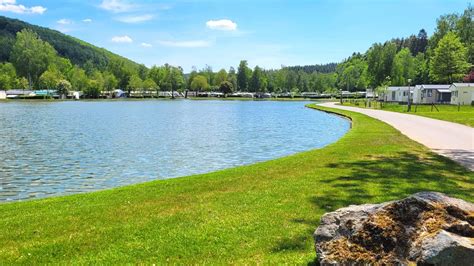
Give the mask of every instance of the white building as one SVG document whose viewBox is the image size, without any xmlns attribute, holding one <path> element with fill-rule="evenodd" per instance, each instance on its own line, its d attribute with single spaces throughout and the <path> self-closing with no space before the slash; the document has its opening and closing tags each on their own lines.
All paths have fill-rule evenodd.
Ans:
<svg viewBox="0 0 474 266">
<path fill-rule="evenodd" d="M 385 93 L 384 101 L 389 102 L 408 102 L 409 96 L 413 96 L 408 94 L 413 94 L 414 87 L 402 86 L 390 86 L 392 87 L 388 87 Z"/>
<path fill-rule="evenodd" d="M 3 100 L 7 98 L 7 96 L 6 91 L 2 90 L 0 90 L 0 100 Z"/>
<path fill-rule="evenodd" d="M 450 103 L 456 105 L 460 104 L 461 105 L 470 105 L 474 103 L 474 83 L 454 83 L 448 88 L 451 92 L 451 99 Z"/>
<path fill-rule="evenodd" d="M 436 85 L 428 84 L 416 85 L 413 94 L 413 103 L 421 104 L 442 103 L 450 103 L 451 97 L 450 85 L 442 84 L 434 84 Z"/>
</svg>

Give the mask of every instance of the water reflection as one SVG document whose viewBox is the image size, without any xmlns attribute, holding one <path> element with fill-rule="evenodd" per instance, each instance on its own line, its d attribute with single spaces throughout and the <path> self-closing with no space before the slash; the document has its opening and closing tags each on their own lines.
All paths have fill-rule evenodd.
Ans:
<svg viewBox="0 0 474 266">
<path fill-rule="evenodd" d="M 275 158 L 326 145 L 340 138 L 349 128 L 349 123 L 343 119 L 305 108 L 303 102 L 204 101 L 179 101 L 170 101 L 31 102 L 16 102 L 0 103 L 0 201 L 17 200 L 90 191 L 147 181 L 201 173 Z"/>
</svg>

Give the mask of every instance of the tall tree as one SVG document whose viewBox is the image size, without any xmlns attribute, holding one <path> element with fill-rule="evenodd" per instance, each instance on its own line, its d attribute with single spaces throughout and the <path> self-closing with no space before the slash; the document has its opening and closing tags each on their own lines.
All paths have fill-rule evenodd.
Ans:
<svg viewBox="0 0 474 266">
<path fill-rule="evenodd" d="M 469 66 L 467 59 L 467 50 L 461 42 L 459 37 L 453 32 L 449 32 L 440 40 L 438 46 L 435 50 L 430 62 L 430 77 L 434 80 L 440 82 L 448 82 L 450 83 L 461 80 L 467 73 Z"/>
<path fill-rule="evenodd" d="M 219 89 L 222 92 L 226 98 L 227 94 L 232 93 L 233 89 L 233 84 L 228 81 L 224 81 L 220 84 Z"/>
<path fill-rule="evenodd" d="M 373 45 L 368 51 L 367 54 L 368 72 L 369 84 L 373 87 L 377 87 L 385 81 L 391 74 L 392 70 L 393 62 L 397 49 L 396 45 L 392 42 L 388 42 L 382 45 L 378 43 Z"/>
<path fill-rule="evenodd" d="M 9 90 L 14 89 L 17 84 L 17 80 L 16 71 L 14 67 L 11 63 L 0 63 L 0 90 Z"/>
<path fill-rule="evenodd" d="M 27 29 L 25 29 L 17 33 L 16 41 L 12 49 L 11 56 L 11 61 L 15 66 L 17 73 L 25 77 L 29 80 L 30 88 L 37 83 L 39 77 L 57 57 L 56 52 L 50 44 L 41 40 L 36 33 Z"/>
<path fill-rule="evenodd" d="M 57 91 L 58 94 L 61 95 L 61 98 L 65 98 L 70 90 L 72 89 L 72 86 L 70 82 L 64 79 L 60 79 L 57 83 L 56 87 Z"/>
<path fill-rule="evenodd" d="M 129 86 L 130 90 L 141 90 L 143 87 L 143 82 L 139 75 L 137 74 L 130 76 Z"/>
<path fill-rule="evenodd" d="M 206 77 L 202 75 L 198 75 L 194 77 L 191 83 L 191 88 L 192 90 L 197 92 L 203 90 L 207 90 L 209 87 L 209 85 Z"/>
<path fill-rule="evenodd" d="M 399 51 L 396 55 L 394 59 L 391 77 L 392 79 L 392 85 L 396 85 L 401 86 L 408 85 L 408 78 L 413 80 L 416 74 L 415 61 L 409 49 L 405 48 Z"/>
<path fill-rule="evenodd" d="M 428 37 L 427 32 L 423 29 L 421 29 L 418 34 L 414 53 L 411 53 L 415 56 L 419 53 L 425 53 L 428 45 Z"/>
<path fill-rule="evenodd" d="M 466 8 L 462 16 L 460 16 L 456 24 L 456 32 L 460 38 L 461 42 L 466 46 L 467 50 L 467 54 L 468 62 L 472 65 L 474 65 L 474 24 L 473 20 L 474 14 L 474 8 L 469 4 L 468 8 Z"/>
<path fill-rule="evenodd" d="M 62 76 L 58 70 L 54 67 L 50 67 L 49 69 L 42 73 L 42 74 L 39 79 L 39 86 L 44 89 L 51 90 L 57 89 L 56 88 L 58 83 L 62 78 Z"/>
<path fill-rule="evenodd" d="M 73 90 L 82 91 L 84 92 L 87 89 L 88 85 L 88 78 L 84 70 L 77 66 L 75 66 L 72 70 L 69 76 L 69 81 L 71 82 L 72 88 Z"/>
<path fill-rule="evenodd" d="M 225 69 L 221 69 L 215 76 L 215 84 L 219 86 L 222 82 L 227 81 L 227 77 L 228 75 Z"/>
<path fill-rule="evenodd" d="M 415 58 L 415 76 L 413 82 L 415 84 L 426 84 L 430 82 L 429 75 L 429 69 L 428 60 L 426 59 L 426 55 L 423 53 L 418 53 Z"/>
<path fill-rule="evenodd" d="M 232 85 L 232 87 L 234 90 L 237 89 L 238 86 L 237 81 L 237 75 L 235 69 L 232 67 L 230 67 L 227 77 L 227 79 Z"/>
<path fill-rule="evenodd" d="M 240 60 L 239 66 L 237 72 L 237 78 L 238 90 L 241 91 L 246 91 L 248 90 L 249 80 L 250 78 L 248 64 L 246 60 L 242 60 L 241 62 Z"/>
<path fill-rule="evenodd" d="M 337 85 L 339 89 L 344 90 L 350 91 L 363 90 L 367 88 L 367 71 L 368 67 L 366 62 L 359 56 L 355 56 L 350 58 L 345 62 L 337 66 L 336 70 L 338 75 L 337 78 Z"/>
<path fill-rule="evenodd" d="M 259 93 L 261 92 L 265 92 L 266 88 L 266 82 L 262 71 L 260 67 L 256 66 L 252 74 L 249 85 L 249 89 L 251 92 L 255 92 Z"/>
<path fill-rule="evenodd" d="M 107 91 L 111 91 L 118 87 L 118 81 L 113 73 L 106 71 L 103 73 L 104 85 L 104 89 Z"/>
</svg>

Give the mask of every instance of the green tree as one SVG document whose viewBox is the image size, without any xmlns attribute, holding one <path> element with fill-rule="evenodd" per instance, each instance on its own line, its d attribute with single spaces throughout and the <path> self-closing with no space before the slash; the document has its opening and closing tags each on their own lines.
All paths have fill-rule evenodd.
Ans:
<svg viewBox="0 0 474 266">
<path fill-rule="evenodd" d="M 234 90 L 237 89 L 238 85 L 237 84 L 237 75 L 235 69 L 232 67 L 230 67 L 227 77 L 227 79 L 232 85 L 232 87 Z"/>
<path fill-rule="evenodd" d="M 111 91 L 118 87 L 118 81 L 114 74 L 110 72 L 106 71 L 101 75 L 103 75 L 104 83 L 104 89 L 107 91 Z"/>
<path fill-rule="evenodd" d="M 64 79 L 60 79 L 62 80 L 59 80 L 56 86 L 57 92 L 60 96 L 61 94 L 61 98 L 64 98 L 72 88 L 72 86 L 70 82 Z"/>
<path fill-rule="evenodd" d="M 225 69 L 221 69 L 215 76 L 215 84 L 219 86 L 225 81 L 227 81 L 227 77 L 228 77 L 227 71 Z"/>
<path fill-rule="evenodd" d="M 62 79 L 62 76 L 58 70 L 54 67 L 50 67 L 49 69 L 44 72 L 43 73 L 40 77 L 39 80 L 39 86 L 44 89 L 51 90 L 55 90 L 60 79 Z"/>
<path fill-rule="evenodd" d="M 238 90 L 241 91 L 246 91 L 248 90 L 249 82 L 251 75 L 251 71 L 248 67 L 248 64 L 246 60 L 242 60 L 241 62 L 240 60 L 239 66 L 237 72 L 237 80 Z"/>
<path fill-rule="evenodd" d="M 343 63 L 337 66 L 336 71 L 338 75 L 337 78 L 337 84 L 340 89 L 350 91 L 362 90 L 366 89 L 368 84 L 367 75 L 368 66 L 365 60 L 364 60 L 359 56 L 353 56 Z M 326 89 L 322 91 L 326 91 L 327 87 Z"/>
<path fill-rule="evenodd" d="M 98 70 L 94 70 L 91 74 L 87 83 L 87 87 L 83 90 L 84 94 L 87 98 L 98 98 L 101 94 L 101 93 L 104 89 L 104 79 L 102 73 Z"/>
<path fill-rule="evenodd" d="M 207 79 L 207 81 L 210 86 L 215 85 L 215 75 L 213 71 L 211 66 L 207 65 L 203 69 L 199 71 L 199 74 L 206 77 Z"/>
<path fill-rule="evenodd" d="M 172 87 L 172 91 L 179 91 L 183 90 L 185 85 L 185 81 L 183 71 L 184 70 L 180 67 L 171 67 L 169 75 L 169 82 L 171 83 Z"/>
<path fill-rule="evenodd" d="M 191 83 L 194 78 L 194 77 L 198 75 L 198 73 L 196 69 L 197 68 L 193 66 L 192 69 L 191 73 L 187 76 L 186 85 L 186 89 L 191 90 Z"/>
<path fill-rule="evenodd" d="M 132 91 L 141 91 L 143 97 L 143 82 L 141 78 L 140 78 L 138 74 L 137 74 L 130 76 L 129 86 L 129 90 Z"/>
<path fill-rule="evenodd" d="M 89 86 L 88 81 L 89 83 L 89 79 L 86 74 L 84 70 L 77 66 L 75 66 L 71 71 L 69 76 L 68 79 L 71 83 L 72 87 L 73 90 L 85 92 L 88 86 Z"/>
<path fill-rule="evenodd" d="M 460 16 L 456 24 L 456 32 L 460 38 L 462 43 L 466 46 L 467 50 L 467 59 L 470 64 L 474 66 L 474 24 L 473 20 L 474 14 L 474 8 L 469 4 L 468 8 L 466 8 L 462 16 Z"/>
<path fill-rule="evenodd" d="M 396 55 L 394 59 L 392 71 L 391 76 L 393 85 L 401 86 L 408 85 L 408 79 L 414 79 L 415 75 L 416 75 L 415 60 L 411 54 L 410 50 L 406 48 L 402 48 Z"/>
<path fill-rule="evenodd" d="M 393 61 L 397 51 L 397 46 L 391 42 L 387 42 L 383 45 L 378 43 L 373 45 L 367 52 L 367 59 L 368 69 L 367 69 L 369 84 L 372 87 L 377 87 L 385 81 L 387 77 L 390 77 L 392 71 Z"/>
<path fill-rule="evenodd" d="M 256 66 L 251 77 L 249 85 L 249 90 L 252 92 L 258 92 L 256 93 L 265 92 L 266 90 L 266 81 L 261 68 L 257 66 Z"/>
<path fill-rule="evenodd" d="M 469 66 L 467 59 L 467 50 L 461 42 L 459 37 L 453 32 L 449 32 L 440 40 L 437 48 L 435 49 L 430 61 L 430 77 L 434 80 L 440 82 L 448 82 L 450 83 L 461 80 L 467 73 Z"/>
<path fill-rule="evenodd" d="M 16 71 L 14 67 L 11 63 L 0 63 L 0 90 L 8 90 L 15 89 L 15 88 L 17 84 L 17 80 Z"/>
<path fill-rule="evenodd" d="M 428 62 L 424 53 L 418 53 L 416 57 L 415 58 L 415 76 L 413 82 L 415 84 L 426 84 L 430 82 L 429 75 L 429 67 Z"/>
<path fill-rule="evenodd" d="M 207 90 L 209 87 L 206 76 L 198 75 L 194 77 L 191 83 L 191 88 L 192 90 L 197 92 L 203 90 Z"/>
<path fill-rule="evenodd" d="M 233 92 L 233 87 L 232 83 L 231 83 L 228 81 L 224 81 L 220 84 L 219 88 L 220 92 L 224 93 L 225 98 L 227 95 L 228 94 Z"/>
<path fill-rule="evenodd" d="M 16 41 L 12 49 L 11 56 L 11 61 L 14 65 L 17 71 L 17 73 L 25 77 L 29 80 L 30 88 L 37 82 L 39 77 L 57 57 L 56 52 L 50 44 L 43 41 L 38 37 L 36 33 L 28 29 L 25 29 L 17 33 Z"/>
<path fill-rule="evenodd" d="M 18 89 L 20 89 L 24 90 L 28 88 L 29 86 L 28 80 L 24 77 L 19 77 L 17 80 L 16 85 Z"/>
<path fill-rule="evenodd" d="M 147 90 L 151 90 L 156 91 L 160 88 L 159 87 L 155 82 L 153 79 L 149 78 L 148 78 L 143 81 L 143 87 Z"/>
</svg>

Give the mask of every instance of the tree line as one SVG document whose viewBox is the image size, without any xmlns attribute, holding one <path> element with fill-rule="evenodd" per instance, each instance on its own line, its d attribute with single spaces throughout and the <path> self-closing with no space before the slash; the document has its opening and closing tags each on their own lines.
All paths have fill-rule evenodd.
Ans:
<svg viewBox="0 0 474 266">
<path fill-rule="evenodd" d="M 369 88 L 385 87 L 390 85 L 399 86 L 418 84 L 449 83 L 461 81 L 472 82 L 474 59 L 474 25 L 472 20 L 474 12 L 471 5 L 461 14 L 452 14 L 441 16 L 437 21 L 437 26 L 433 35 L 429 37 L 424 29 L 420 30 L 418 35 L 411 35 L 410 37 L 393 39 L 384 43 L 374 43 L 364 54 L 356 53 L 337 66 L 336 70 L 337 76 L 336 86 L 340 89 L 354 91 Z"/>
<path fill-rule="evenodd" d="M 112 54 L 98 63 L 86 55 L 76 56 L 71 55 L 72 51 L 58 52 L 54 47 L 64 47 L 53 41 L 54 45 L 42 38 L 34 29 L 26 28 L 17 32 L 13 42 L 8 38 L 0 38 L 0 42 L 8 40 L 10 46 L 0 52 L 0 89 L 25 89 L 29 88 L 55 90 L 65 95 L 69 90 L 82 91 L 86 97 L 97 98 L 105 91 L 109 92 L 118 89 L 129 91 L 218 91 L 229 93 L 237 91 L 261 93 L 286 93 L 309 92 L 331 93 L 341 90 L 355 91 L 392 85 L 400 85 L 431 83 L 449 83 L 463 80 L 472 81 L 473 72 L 469 73 L 474 63 L 473 25 L 472 18 L 474 9 L 470 6 L 461 14 L 451 14 L 439 17 L 434 34 L 430 38 L 423 28 L 417 35 L 412 35 L 407 38 L 396 38 L 383 43 L 375 43 L 364 53 L 355 53 L 340 64 L 333 63 L 322 65 L 283 67 L 279 69 L 264 69 L 258 66 L 250 68 L 247 61 L 242 60 L 236 68 L 232 67 L 228 70 L 222 69 L 216 72 L 209 66 L 199 70 L 195 68 L 188 74 L 184 74 L 181 67 L 166 65 L 148 68 Z M 61 36 L 57 33 L 45 36 Z M 93 47 L 93 55 L 98 48 Z"/>
<path fill-rule="evenodd" d="M 421 29 L 417 35 L 412 35 L 407 38 L 396 38 L 383 43 L 375 43 L 364 53 L 355 53 L 340 64 L 331 63 L 324 65 L 284 67 L 278 70 L 266 70 L 257 66 L 253 69 L 249 69 L 247 61 L 241 61 L 237 69 L 231 68 L 227 71 L 222 69 L 215 74 L 209 66 L 199 71 L 194 69 L 188 77 L 188 88 L 192 90 L 219 90 L 221 82 L 227 82 L 226 87 L 231 87 L 231 91 L 266 92 L 309 92 L 332 93 L 340 90 L 355 91 L 390 86 L 403 86 L 417 84 L 450 83 L 461 81 L 474 81 L 474 42 L 473 8 L 469 5 L 462 14 L 450 14 L 442 16 L 437 20 L 437 28 L 430 38 L 425 30 Z"/>
</svg>

